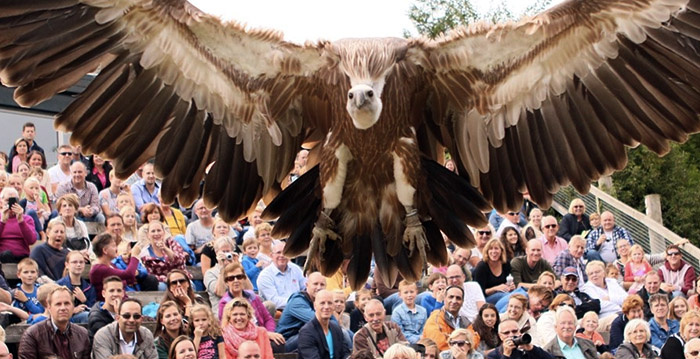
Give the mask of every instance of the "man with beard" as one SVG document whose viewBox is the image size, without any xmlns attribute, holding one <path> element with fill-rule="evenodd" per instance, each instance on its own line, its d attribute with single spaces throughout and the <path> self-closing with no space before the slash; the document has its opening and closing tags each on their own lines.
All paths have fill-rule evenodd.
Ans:
<svg viewBox="0 0 700 359">
<path fill-rule="evenodd" d="M 467 328 L 472 323 L 465 317 L 460 315 L 460 311 L 462 307 L 464 299 L 464 289 L 462 286 L 450 285 L 445 292 L 445 305 L 439 310 L 434 310 L 427 320 L 423 332 L 423 338 L 428 338 L 433 340 L 437 345 L 440 351 L 449 349 L 449 345 L 447 339 L 452 331 L 459 328 Z"/>
<path fill-rule="evenodd" d="M 369 350 L 375 358 L 382 358 L 386 350 L 392 345 L 396 343 L 402 343 L 408 345 L 408 342 L 403 334 L 397 324 L 391 321 L 385 321 L 386 312 L 383 303 L 376 299 L 372 299 L 365 305 L 364 316 L 367 323 L 356 333 L 353 339 L 353 353 L 364 350 Z"/>
<path fill-rule="evenodd" d="M 142 312 L 142 305 L 137 299 L 129 298 L 121 302 L 116 319 L 116 321 L 100 329 L 95 335 L 93 345 L 93 359 L 107 359 L 114 355 L 125 354 L 135 355 L 140 359 L 158 359 L 158 354 L 154 345 L 154 340 L 151 331 L 141 325 L 143 319 Z"/>
<path fill-rule="evenodd" d="M 313 319 L 302 327 L 299 332 L 298 349 L 299 347 L 299 359 L 319 359 L 344 358 L 349 355 L 348 344 L 344 342 L 344 336 L 341 327 L 335 322 L 331 321 L 333 314 L 334 300 L 332 291 L 322 290 L 317 293 L 314 301 L 315 315 Z"/>
<path fill-rule="evenodd" d="M 588 294 L 580 291 L 578 285 L 579 281 L 578 272 L 574 267 L 567 267 L 562 271 L 561 278 L 561 288 L 557 290 L 556 294 L 566 294 L 573 298 L 575 302 L 576 311 L 577 318 L 581 319 L 586 312 L 591 311 L 598 313 L 600 310 L 600 300 L 591 298 Z"/>
</svg>

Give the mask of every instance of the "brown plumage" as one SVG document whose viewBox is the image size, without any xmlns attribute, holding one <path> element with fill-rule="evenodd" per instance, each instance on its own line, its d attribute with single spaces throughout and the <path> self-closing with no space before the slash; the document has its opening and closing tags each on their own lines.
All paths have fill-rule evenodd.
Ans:
<svg viewBox="0 0 700 359">
<path fill-rule="evenodd" d="M 16 88 L 15 98 L 22 106 L 32 106 L 71 86 L 88 72 L 99 68 L 99 75 L 77 99 L 56 118 L 56 128 L 73 133 L 70 140 L 114 160 L 118 176 L 127 176 L 146 160 L 154 157 L 158 173 L 165 177 L 162 188 L 163 200 L 190 203 L 200 195 L 228 221 L 247 215 L 261 198 L 273 198 L 264 215 L 279 218 L 273 234 L 288 237 L 285 254 L 298 255 L 310 248 L 308 268 L 330 275 L 349 257 L 349 278 L 354 288 L 365 282 L 373 255 L 383 281 L 391 284 L 399 272 L 407 279 L 419 279 L 425 261 L 441 265 L 448 262 L 441 231 L 460 247 L 474 243 L 467 226 L 484 224 L 483 212 L 492 206 L 501 211 L 518 208 L 526 189 L 535 202 L 548 207 L 555 192 L 567 183 L 586 193 L 591 181 L 626 165 L 625 146 L 645 145 L 661 155 L 669 150 L 669 141 L 684 141 L 700 128 L 697 115 L 700 110 L 700 0 L 570 0 L 522 22 L 465 27 L 439 39 L 348 39 L 300 46 L 284 41 L 279 31 L 245 29 L 239 24 L 221 22 L 182 0 L 15 0 L 0 4 L 0 82 Z M 281 191 L 301 144 L 311 144 L 311 170 Z M 448 148 L 456 161 L 459 176 L 439 166 L 442 145 Z"/>
</svg>

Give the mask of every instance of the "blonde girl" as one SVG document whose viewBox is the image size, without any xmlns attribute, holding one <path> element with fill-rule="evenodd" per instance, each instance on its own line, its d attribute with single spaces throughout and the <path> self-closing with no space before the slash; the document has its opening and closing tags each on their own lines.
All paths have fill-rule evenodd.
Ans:
<svg viewBox="0 0 700 359">
<path fill-rule="evenodd" d="M 125 240 L 121 243 L 136 242 L 138 239 L 138 233 L 136 213 L 134 207 L 130 206 L 125 206 L 120 209 L 120 214 L 122 217 L 124 224 L 124 231 L 121 237 Z"/>
<path fill-rule="evenodd" d="M 629 294 L 634 294 L 642 288 L 644 283 L 644 275 L 653 269 L 646 259 L 643 248 L 640 245 L 636 244 L 630 248 L 630 260 L 626 263 L 624 273 L 625 271 L 624 280 L 626 282 L 633 282 L 629 290 Z"/>
<path fill-rule="evenodd" d="M 225 345 L 221 328 L 211 309 L 205 305 L 201 304 L 196 304 L 190 310 L 190 331 L 193 335 L 194 348 L 198 348 L 198 359 L 222 359 L 226 358 Z"/>
</svg>

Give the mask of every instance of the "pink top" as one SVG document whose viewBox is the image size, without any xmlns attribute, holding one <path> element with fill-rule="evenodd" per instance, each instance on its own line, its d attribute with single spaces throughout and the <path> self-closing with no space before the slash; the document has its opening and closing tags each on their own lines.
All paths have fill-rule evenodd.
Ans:
<svg viewBox="0 0 700 359">
<path fill-rule="evenodd" d="M 0 252 L 7 251 L 9 250 L 14 256 L 29 256 L 30 252 L 29 246 L 33 244 L 37 241 L 37 235 L 35 229 L 35 225 L 32 218 L 27 215 L 23 215 L 23 220 L 20 224 L 16 218 L 8 218 L 7 223 L 0 222 Z"/>
<path fill-rule="evenodd" d="M 567 242 L 562 238 L 557 236 L 555 241 L 552 245 L 549 242 L 544 235 L 540 237 L 542 244 L 542 257 L 552 265 L 553 265 L 556 258 L 559 254 L 568 248 Z"/>
</svg>

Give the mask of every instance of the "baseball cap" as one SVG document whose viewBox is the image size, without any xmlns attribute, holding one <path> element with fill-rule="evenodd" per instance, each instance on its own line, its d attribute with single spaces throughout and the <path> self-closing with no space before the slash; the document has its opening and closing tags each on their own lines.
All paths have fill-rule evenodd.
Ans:
<svg viewBox="0 0 700 359">
<path fill-rule="evenodd" d="M 578 274 L 577 270 L 573 267 L 567 267 L 562 271 L 562 275 L 563 277 L 570 276 L 574 276 L 578 278 Z"/>
</svg>

